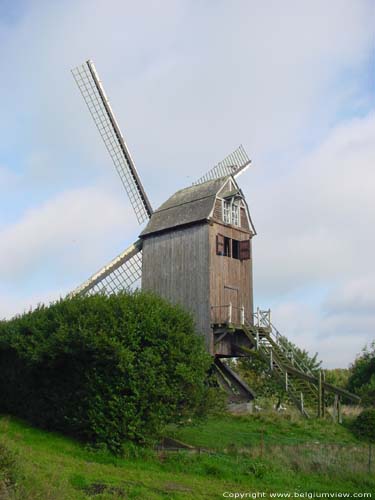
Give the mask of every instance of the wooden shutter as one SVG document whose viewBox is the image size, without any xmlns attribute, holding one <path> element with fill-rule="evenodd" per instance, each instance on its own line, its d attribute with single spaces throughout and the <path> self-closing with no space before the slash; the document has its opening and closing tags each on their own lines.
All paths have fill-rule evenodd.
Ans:
<svg viewBox="0 0 375 500">
<path fill-rule="evenodd" d="M 250 239 L 242 241 L 239 242 L 239 252 L 240 260 L 247 260 L 251 258 L 251 254 Z"/>
<path fill-rule="evenodd" d="M 220 234 L 217 234 L 216 239 L 216 254 L 219 255 L 224 255 L 224 236 Z"/>
</svg>

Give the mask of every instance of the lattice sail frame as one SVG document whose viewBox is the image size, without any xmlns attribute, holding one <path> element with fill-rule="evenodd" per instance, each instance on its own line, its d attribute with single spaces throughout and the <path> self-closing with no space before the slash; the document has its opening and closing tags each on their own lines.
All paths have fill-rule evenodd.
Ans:
<svg viewBox="0 0 375 500">
<path fill-rule="evenodd" d="M 90 112 L 95 124 L 110 155 L 135 212 L 139 224 L 141 224 L 149 219 L 153 213 L 152 208 L 141 182 L 133 160 L 121 133 L 120 129 L 110 104 L 92 61 L 88 60 L 86 63 L 73 69 L 72 74 Z"/>
<path fill-rule="evenodd" d="M 201 184 L 207 181 L 226 176 L 231 175 L 235 177 L 242 173 L 247 169 L 251 162 L 251 161 L 242 145 L 241 144 L 238 148 L 215 166 L 208 172 L 203 176 L 193 183 L 193 185 Z"/>
<path fill-rule="evenodd" d="M 97 293 L 104 293 L 107 295 L 121 291 L 130 289 L 141 279 L 142 267 L 142 241 L 138 240 L 87 280 L 67 296 L 70 297 L 81 295 L 91 295 Z"/>
</svg>

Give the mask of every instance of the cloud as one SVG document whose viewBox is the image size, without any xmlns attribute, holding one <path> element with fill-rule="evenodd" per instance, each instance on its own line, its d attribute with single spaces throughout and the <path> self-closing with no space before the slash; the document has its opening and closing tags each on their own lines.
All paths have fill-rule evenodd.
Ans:
<svg viewBox="0 0 375 500">
<path fill-rule="evenodd" d="M 313 352 L 318 351 L 328 366 L 346 366 L 366 343 L 373 339 L 375 330 L 374 273 L 373 256 L 375 252 L 375 242 L 371 229 L 375 223 L 375 173 L 373 168 L 375 156 L 375 143 L 372 138 L 375 127 L 375 115 L 371 112 L 367 116 L 346 121 L 335 127 L 318 147 L 306 155 L 288 171 L 284 178 L 269 184 L 266 197 L 255 192 L 249 206 L 254 207 L 253 216 L 258 232 L 254 245 L 255 291 L 260 301 L 266 304 L 268 299 L 274 306 L 273 317 L 276 324 L 298 344 Z"/>
<path fill-rule="evenodd" d="M 352 120 L 335 128 L 318 148 L 305 157 L 282 179 L 268 185 L 266 200 L 262 193 L 254 193 L 250 203 L 259 235 L 255 244 L 255 260 L 259 254 L 256 269 L 258 285 L 263 291 L 277 290 L 284 293 L 308 284 L 320 284 L 367 274 L 373 266 L 374 241 L 370 229 L 375 224 L 375 203 L 373 195 L 375 187 L 375 172 L 373 166 L 375 155 L 375 143 L 373 139 L 375 116 L 371 114 L 363 118 Z"/>
<path fill-rule="evenodd" d="M 112 194 L 96 187 L 87 188 L 64 192 L 41 205 L 27 211 L 20 220 L 0 231 L 0 278 L 2 284 L 14 287 L 35 279 L 35 287 L 40 279 L 49 281 L 49 286 L 55 288 L 57 283 L 63 285 L 73 281 L 74 277 L 90 272 L 90 274 L 105 263 L 104 257 L 108 259 L 114 257 L 121 241 L 128 241 L 135 229 L 132 215 L 123 203 Z"/>
</svg>

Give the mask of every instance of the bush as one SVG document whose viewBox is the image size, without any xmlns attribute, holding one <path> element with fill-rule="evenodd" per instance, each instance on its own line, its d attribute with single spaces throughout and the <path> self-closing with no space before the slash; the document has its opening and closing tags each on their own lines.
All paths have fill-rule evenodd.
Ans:
<svg viewBox="0 0 375 500">
<path fill-rule="evenodd" d="M 367 409 L 362 411 L 360 415 L 356 418 L 352 424 L 352 429 L 355 435 L 361 439 L 371 442 L 375 443 L 375 409 Z"/>
<path fill-rule="evenodd" d="M 0 322 L 0 411 L 23 418 L 43 428 L 60 431 L 92 443 L 103 443 L 114 451 L 120 451 L 123 440 L 128 439 L 141 443 L 157 438 L 164 425 L 195 414 L 203 407 L 206 393 L 206 376 L 211 360 L 204 347 L 202 338 L 195 333 L 192 317 L 184 311 L 151 294 L 136 292 L 108 296 L 100 295 L 61 300 L 47 307 L 43 306 L 12 320 Z"/>
</svg>

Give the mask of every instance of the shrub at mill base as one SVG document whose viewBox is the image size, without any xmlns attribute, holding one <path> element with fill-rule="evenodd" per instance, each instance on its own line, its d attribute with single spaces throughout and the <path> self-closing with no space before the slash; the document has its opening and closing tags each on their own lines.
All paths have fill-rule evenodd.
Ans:
<svg viewBox="0 0 375 500">
<path fill-rule="evenodd" d="M 93 443 L 104 443 L 112 450 L 118 452 L 126 439 L 144 443 L 157 438 L 164 425 L 204 411 L 208 393 L 207 374 L 211 361 L 205 350 L 202 339 L 195 333 L 192 318 L 180 308 L 150 294 L 136 292 L 108 296 L 98 295 L 62 300 L 48 307 L 42 306 L 33 311 L 8 321 L 0 321 L 0 411 L 23 418 L 43 428 L 59 431 Z"/>
</svg>

